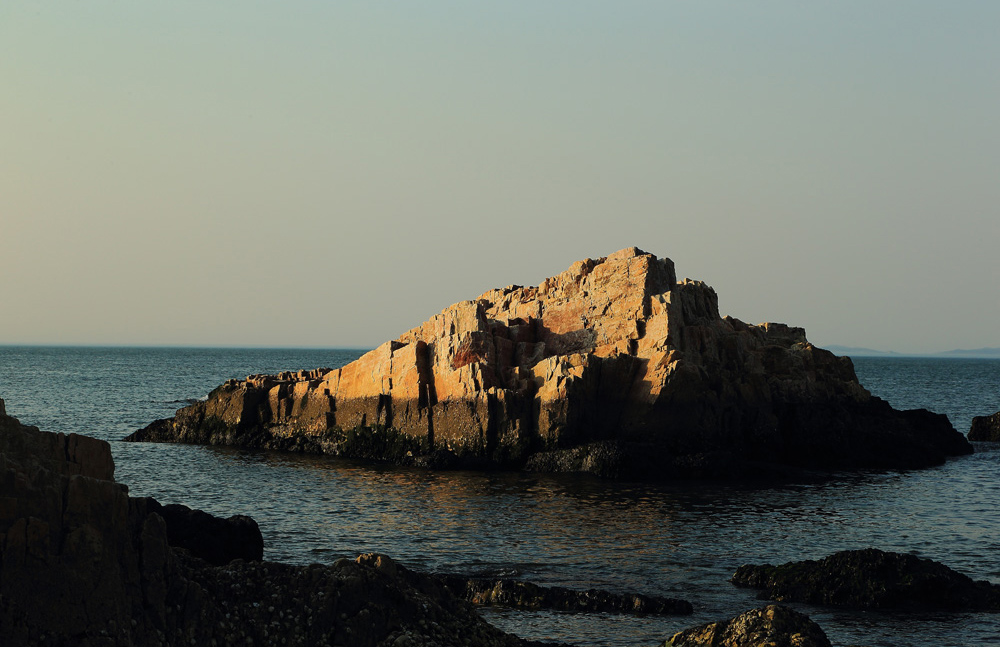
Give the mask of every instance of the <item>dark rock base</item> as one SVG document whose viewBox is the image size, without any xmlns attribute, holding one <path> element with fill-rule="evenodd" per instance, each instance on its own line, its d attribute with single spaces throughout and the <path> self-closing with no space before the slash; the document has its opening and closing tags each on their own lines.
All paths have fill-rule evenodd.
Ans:
<svg viewBox="0 0 1000 647">
<path fill-rule="evenodd" d="M 976 581 L 939 563 L 911 555 L 886 552 L 874 549 L 839 552 L 822 560 L 793 562 L 778 566 L 766 565 L 746 565 L 739 567 L 731 580 L 736 586 L 761 589 L 761 597 L 778 601 L 791 601 L 859 609 L 937 610 L 958 611 L 1000 611 L 1000 586 L 984 581 Z"/>
</svg>

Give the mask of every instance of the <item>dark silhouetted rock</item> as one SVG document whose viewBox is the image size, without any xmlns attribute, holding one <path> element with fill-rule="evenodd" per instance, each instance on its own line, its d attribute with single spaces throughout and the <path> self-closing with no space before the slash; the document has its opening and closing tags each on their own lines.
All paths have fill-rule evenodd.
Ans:
<svg viewBox="0 0 1000 647">
<path fill-rule="evenodd" d="M 460 576 L 440 576 L 454 594 L 480 606 L 501 606 L 528 610 L 549 609 L 571 612 L 593 612 L 641 615 L 689 615 L 693 611 L 691 603 L 683 600 L 635 594 L 618 594 L 592 589 L 584 591 L 573 590 L 561 587 L 544 587 L 528 582 L 506 579 L 480 578 L 467 578 Z"/>
<path fill-rule="evenodd" d="M 935 610 L 1000 610 L 1000 587 L 985 581 L 976 581 L 939 563 L 910 555 L 871 549 L 839 552 L 818 561 L 809 560 L 779 565 L 746 565 L 739 567 L 732 579 L 737 586 L 762 589 L 761 596 L 768 599 L 864 609 Z"/>
<path fill-rule="evenodd" d="M 86 437 L 42 432 L 6 415 L 0 400 L 0 646 L 129 647 L 161 645 L 238 646 L 280 646 L 349 645 L 359 647 L 416 647 L 435 645 L 514 647 L 532 644 L 499 631 L 481 619 L 470 604 L 453 596 L 438 579 L 410 571 L 381 556 L 364 556 L 357 561 L 341 560 L 332 566 L 298 566 L 237 560 L 218 567 L 169 546 L 167 524 L 154 510 L 167 510 L 150 499 L 128 497 L 126 487 L 113 481 L 114 467 L 108 443 Z M 216 522 L 197 521 L 201 532 Z"/>
<path fill-rule="evenodd" d="M 261 561 L 263 557 L 263 538 L 258 525 L 250 516 L 236 515 L 224 519 L 199 510 L 195 510 L 179 504 L 161 505 L 151 499 L 147 509 L 161 515 L 166 522 L 167 538 L 170 546 L 187 549 L 195 556 L 215 565 L 222 565 L 234 560 Z"/>
<path fill-rule="evenodd" d="M 598 260 L 587 259 L 536 287 L 508 286 L 453 305 L 428 321 L 341 368 L 255 376 L 226 382 L 200 401 L 131 435 L 127 440 L 200 443 L 323 453 L 412 464 L 590 472 L 604 477 L 637 479 L 728 478 L 774 473 L 774 465 L 821 469 L 926 467 L 973 450 L 945 417 L 922 410 L 896 411 L 860 386 L 851 361 L 809 344 L 802 329 L 775 323 L 752 325 L 719 314 L 716 292 L 702 282 L 676 279 L 673 263 L 632 247 Z"/>
<path fill-rule="evenodd" d="M 970 430 L 968 434 L 969 440 L 983 442 L 1000 442 L 1000 411 L 989 416 L 977 416 L 973 418 Z"/>
<path fill-rule="evenodd" d="M 732 619 L 707 624 L 681 631 L 665 642 L 662 647 L 832 647 L 830 642 L 821 628 L 807 616 L 782 606 L 771 605 L 764 608 L 746 612 Z"/>
<path fill-rule="evenodd" d="M 170 580 L 176 581 L 171 565 L 163 519 L 147 512 L 145 500 L 129 498 L 125 487 L 113 481 L 114 465 L 108 443 L 83 436 L 47 433 L 20 424 L 17 420 L 0 412 L 0 630 L 0 645 L 68 644 L 93 645 L 152 644 L 161 626 Z"/>
</svg>

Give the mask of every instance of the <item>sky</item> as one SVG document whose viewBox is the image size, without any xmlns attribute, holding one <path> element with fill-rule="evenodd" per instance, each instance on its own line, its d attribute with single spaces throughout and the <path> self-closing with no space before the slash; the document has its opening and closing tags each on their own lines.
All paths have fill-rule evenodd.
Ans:
<svg viewBox="0 0 1000 647">
<path fill-rule="evenodd" d="M 1000 3 L 991 1 L 587 1 L 425 2 L 4 0 L 0 5 L 0 344 L 375 347 L 458 302 L 507 284 L 535 285 L 575 263 L 633 246 L 675 261 L 678 276 L 703 280 L 717 289 L 722 312 L 752 323 L 777 321 L 804 327 L 811 342 L 919 353 L 1000 345 L 1000 216 Z"/>
</svg>

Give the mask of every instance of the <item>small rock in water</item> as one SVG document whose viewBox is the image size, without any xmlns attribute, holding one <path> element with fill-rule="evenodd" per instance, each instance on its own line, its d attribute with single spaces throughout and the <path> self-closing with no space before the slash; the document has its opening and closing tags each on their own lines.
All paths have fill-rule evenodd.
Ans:
<svg viewBox="0 0 1000 647">
<path fill-rule="evenodd" d="M 977 416 L 973 418 L 970 430 L 968 434 L 969 440 L 981 442 L 1000 442 L 1000 411 L 989 416 Z"/>
<path fill-rule="evenodd" d="M 843 551 L 818 561 L 809 560 L 779 565 L 742 565 L 731 579 L 736 586 L 761 589 L 761 597 L 779 601 L 791 601 L 863 609 L 944 610 L 1000 610 L 1000 586 L 984 581 L 976 581 L 941 564 L 928 559 L 870 548 L 865 550 Z"/>
<path fill-rule="evenodd" d="M 831 643 L 821 628 L 807 616 L 782 606 L 771 605 L 761 609 L 751 610 L 731 619 L 707 624 L 687 629 L 676 634 L 665 642 L 661 647 L 831 647 Z"/>
</svg>

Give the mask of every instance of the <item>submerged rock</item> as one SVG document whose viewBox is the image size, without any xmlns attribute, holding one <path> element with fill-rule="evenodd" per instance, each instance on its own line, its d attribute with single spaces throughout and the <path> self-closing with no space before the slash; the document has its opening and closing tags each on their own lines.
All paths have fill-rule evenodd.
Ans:
<svg viewBox="0 0 1000 647">
<path fill-rule="evenodd" d="M 681 631 L 665 642 L 661 647 L 831 647 L 831 643 L 821 628 L 807 616 L 782 606 L 771 605 L 762 609 L 752 610 L 731 619 L 707 624 Z"/>
<path fill-rule="evenodd" d="M 968 434 L 969 440 L 983 442 L 1000 442 L 1000 411 L 989 416 L 977 416 L 973 418 L 970 430 Z"/>
<path fill-rule="evenodd" d="M 614 479 L 722 478 L 774 473 L 774 465 L 802 468 L 924 467 L 973 450 L 945 417 L 924 410 L 896 411 L 859 385 L 851 361 L 809 344 L 802 329 L 775 323 L 752 325 L 719 314 L 716 292 L 700 281 L 677 281 L 673 263 L 631 247 L 601 259 L 586 259 L 535 287 L 508 286 L 453 305 L 428 321 L 341 368 L 252 376 L 220 385 L 207 398 L 130 435 L 127 440 L 203 443 L 314 452 L 434 466 L 506 468 L 589 472 Z"/>
<path fill-rule="evenodd" d="M 638 615 L 690 615 L 693 611 L 692 605 L 684 600 L 637 594 L 617 594 L 593 589 L 582 591 L 558 587 L 544 587 L 528 582 L 496 578 L 468 578 L 460 576 L 439 576 L 449 589 L 456 595 L 480 606 L 500 606 L 529 610 L 550 609 L 569 612 L 591 613 L 595 612 Z"/>
<path fill-rule="evenodd" d="M 436 578 L 409 571 L 380 555 L 340 561 L 332 566 L 294 566 L 238 559 L 219 567 L 168 546 L 168 528 L 159 512 L 168 508 L 150 499 L 129 497 L 125 486 L 114 481 L 114 465 L 108 443 L 83 436 L 46 433 L 6 416 L 0 399 L 0 645 L 25 645 L 91 647 L 132 647 L 138 645 L 293 646 L 338 645 L 393 647 L 443 645 L 514 647 L 531 644 L 497 630 L 480 618 L 469 603 L 456 598 Z"/>
<path fill-rule="evenodd" d="M 869 549 L 839 552 L 818 561 L 809 560 L 779 565 L 745 565 L 738 568 L 731 581 L 738 586 L 761 589 L 761 597 L 783 602 L 788 601 L 863 609 L 937 610 L 961 611 L 966 610 L 1000 611 L 1000 586 L 984 581 L 976 581 L 939 563 L 911 555 Z"/>
</svg>

